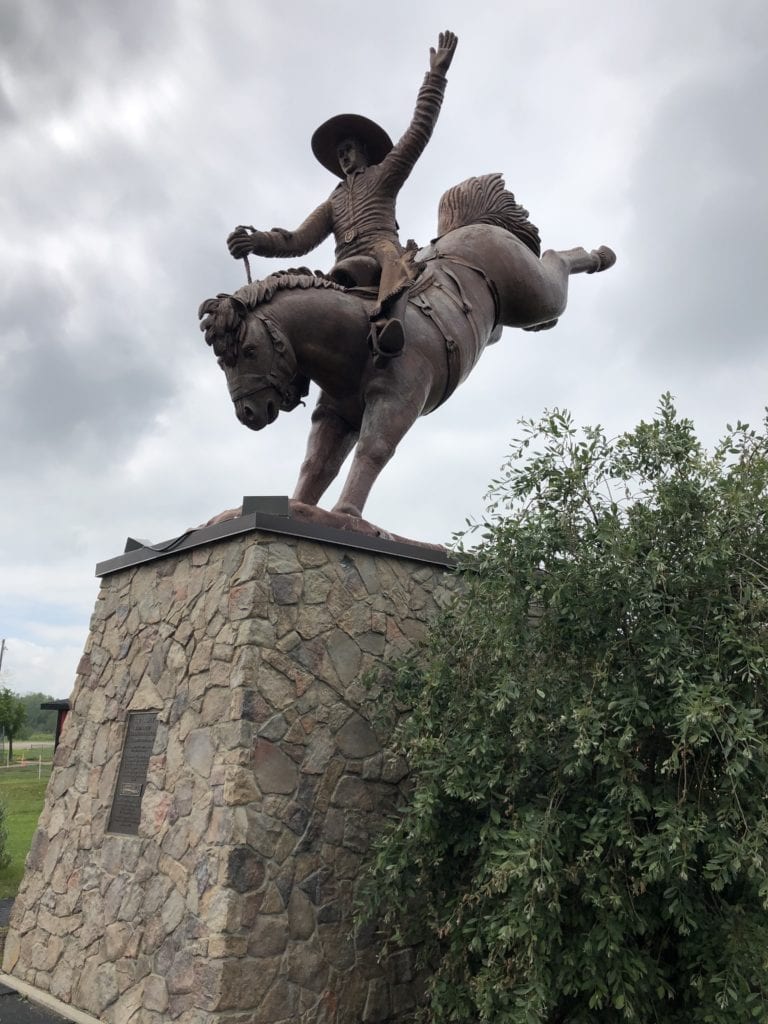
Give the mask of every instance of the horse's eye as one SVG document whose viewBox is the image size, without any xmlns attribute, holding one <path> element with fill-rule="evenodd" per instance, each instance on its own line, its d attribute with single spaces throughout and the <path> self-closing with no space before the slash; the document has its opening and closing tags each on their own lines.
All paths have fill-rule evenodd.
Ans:
<svg viewBox="0 0 768 1024">
<path fill-rule="evenodd" d="M 241 354 L 244 358 L 248 359 L 255 358 L 257 354 L 257 348 L 253 343 L 249 343 L 241 346 Z"/>
</svg>

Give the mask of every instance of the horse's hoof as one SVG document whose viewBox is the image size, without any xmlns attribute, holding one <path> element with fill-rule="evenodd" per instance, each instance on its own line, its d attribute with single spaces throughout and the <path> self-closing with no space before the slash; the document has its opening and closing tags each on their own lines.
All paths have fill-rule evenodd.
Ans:
<svg viewBox="0 0 768 1024">
<path fill-rule="evenodd" d="M 616 263 L 616 255 L 613 250 L 606 246 L 601 246 L 597 249 L 592 251 L 591 255 L 596 257 L 598 264 L 590 273 L 601 272 L 610 268 Z"/>
<path fill-rule="evenodd" d="M 362 511 L 348 503 L 341 503 L 333 507 L 333 513 L 340 513 L 354 518 L 361 519 L 362 517 Z"/>
<path fill-rule="evenodd" d="M 559 323 L 558 319 L 554 319 L 542 323 L 523 328 L 523 330 L 530 332 L 536 332 L 549 330 L 555 327 Z"/>
</svg>

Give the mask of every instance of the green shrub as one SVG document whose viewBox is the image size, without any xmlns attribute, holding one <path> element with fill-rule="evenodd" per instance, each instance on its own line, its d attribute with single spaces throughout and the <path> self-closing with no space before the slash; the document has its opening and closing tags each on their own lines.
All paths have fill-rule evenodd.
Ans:
<svg viewBox="0 0 768 1024">
<path fill-rule="evenodd" d="M 768 1019 L 768 643 L 768 437 L 739 423 L 710 456 L 665 395 L 656 419 L 612 441 L 598 428 L 577 432 L 567 414 L 558 412 L 526 425 L 493 489 L 478 548 L 465 559 L 464 597 L 435 624 L 423 652 L 398 668 L 394 698 L 413 707 L 395 734 L 412 767 L 413 789 L 403 815 L 382 838 L 372 860 L 365 904 L 401 942 L 419 942 L 432 969 L 426 1020 L 459 1024 L 619 1024 L 731 1024 Z"/>
</svg>

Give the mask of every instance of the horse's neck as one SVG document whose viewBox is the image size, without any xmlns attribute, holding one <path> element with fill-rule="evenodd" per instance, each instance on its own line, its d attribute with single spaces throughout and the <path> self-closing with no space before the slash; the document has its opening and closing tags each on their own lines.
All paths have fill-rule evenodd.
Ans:
<svg viewBox="0 0 768 1024">
<path fill-rule="evenodd" d="M 365 344 L 367 311 L 364 303 L 359 297 L 331 289 L 306 290 L 280 293 L 273 301 L 271 314 L 280 325 L 292 345 L 300 372 L 316 382 L 325 390 L 331 390 L 334 382 L 348 380 L 352 368 L 358 363 L 364 364 L 367 359 Z"/>
</svg>

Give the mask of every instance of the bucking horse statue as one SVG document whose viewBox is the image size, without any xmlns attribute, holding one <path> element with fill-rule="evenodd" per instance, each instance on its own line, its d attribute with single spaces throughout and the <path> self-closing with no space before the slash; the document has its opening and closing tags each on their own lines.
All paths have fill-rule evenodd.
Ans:
<svg viewBox="0 0 768 1024">
<path fill-rule="evenodd" d="M 378 369 L 369 350 L 371 317 L 378 295 L 374 282 L 365 287 L 306 270 L 282 272 L 203 302 L 200 308 L 201 326 L 223 369 L 238 420 L 250 429 L 260 430 L 300 404 L 313 380 L 320 388 L 304 458 L 293 499 L 315 507 L 354 447 L 354 458 L 334 512 L 360 518 L 373 484 L 416 419 L 438 408 L 470 373 L 487 345 L 497 342 L 504 326 L 533 330 L 552 328 L 565 309 L 570 274 L 601 272 L 614 264 L 615 255 L 606 245 L 590 252 L 582 248 L 540 253 L 538 233 L 497 174 L 472 178 L 447 191 L 440 202 L 437 239 L 413 254 L 413 272 L 403 316 L 408 340 L 401 355 Z"/>
</svg>

